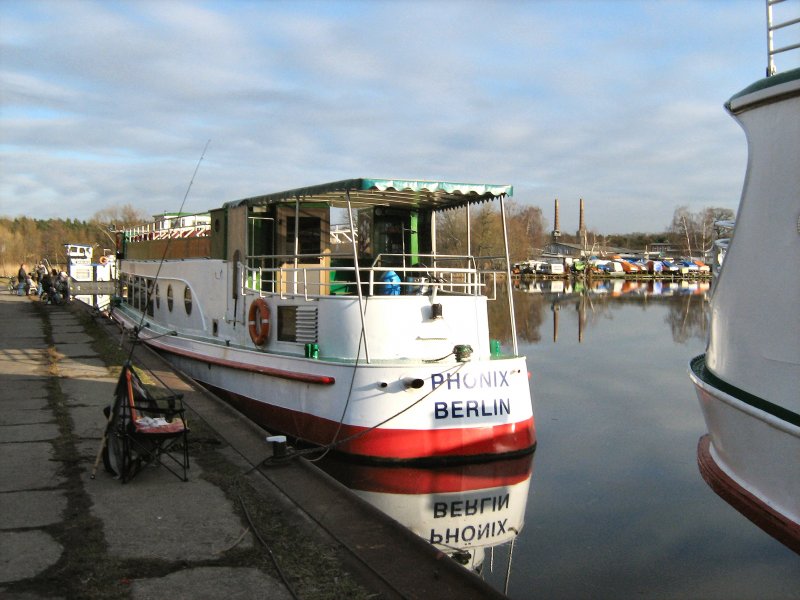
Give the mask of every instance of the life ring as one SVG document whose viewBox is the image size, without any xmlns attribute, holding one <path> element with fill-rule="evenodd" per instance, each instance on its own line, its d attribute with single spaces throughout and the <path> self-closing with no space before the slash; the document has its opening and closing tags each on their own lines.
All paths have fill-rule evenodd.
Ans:
<svg viewBox="0 0 800 600">
<path fill-rule="evenodd" d="M 100 257 L 99 262 L 100 265 L 106 265 L 108 262 L 108 257 L 104 255 L 105 256 Z"/>
<path fill-rule="evenodd" d="M 268 305 L 263 298 L 259 298 L 251 303 L 248 314 L 248 330 L 253 343 L 258 346 L 264 345 L 269 337 L 270 321 L 270 313 Z"/>
</svg>

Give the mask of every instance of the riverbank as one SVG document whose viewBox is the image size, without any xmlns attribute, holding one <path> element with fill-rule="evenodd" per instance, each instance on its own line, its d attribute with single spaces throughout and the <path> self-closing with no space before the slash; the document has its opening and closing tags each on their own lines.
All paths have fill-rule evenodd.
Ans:
<svg viewBox="0 0 800 600">
<path fill-rule="evenodd" d="M 4 458 L 0 466 L 0 596 L 15 598 L 159 598 L 164 597 L 377 598 L 469 598 L 502 597 L 485 583 L 300 459 L 270 468 L 264 461 L 272 455 L 263 431 L 211 395 L 176 375 L 155 355 L 137 347 L 133 363 L 152 372 L 185 397 L 191 430 L 189 482 L 182 482 L 162 468 L 148 468 L 124 486 L 100 467 L 95 480 L 89 478 L 106 421 L 101 409 L 108 404 L 128 350 L 109 320 L 89 313 L 78 302 L 65 306 L 50 306 L 5 292 L 0 295 L 0 320 L 5 324 L 0 343 L 0 444 Z"/>
</svg>

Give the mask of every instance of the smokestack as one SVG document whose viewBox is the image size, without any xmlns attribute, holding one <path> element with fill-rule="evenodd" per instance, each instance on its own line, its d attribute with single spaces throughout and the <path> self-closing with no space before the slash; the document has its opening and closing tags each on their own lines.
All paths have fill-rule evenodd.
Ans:
<svg viewBox="0 0 800 600">
<path fill-rule="evenodd" d="M 560 227 L 559 206 L 559 202 L 556 197 L 554 206 L 555 212 L 554 229 L 554 233 L 560 232 Z"/>
<path fill-rule="evenodd" d="M 579 216 L 579 230 L 581 234 L 585 231 L 584 208 L 584 201 L 581 197 L 580 201 Z"/>
</svg>

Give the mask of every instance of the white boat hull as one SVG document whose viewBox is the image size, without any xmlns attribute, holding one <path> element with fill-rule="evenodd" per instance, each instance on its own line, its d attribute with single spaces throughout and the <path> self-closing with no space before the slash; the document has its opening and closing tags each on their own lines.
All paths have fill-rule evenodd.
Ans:
<svg viewBox="0 0 800 600">
<path fill-rule="evenodd" d="M 524 357 L 444 363 L 409 362 L 390 364 L 354 364 L 272 354 L 153 331 L 152 326 L 139 331 L 140 340 L 165 354 L 168 360 L 187 375 L 218 393 L 266 429 L 340 451 L 376 459 L 399 460 L 474 459 L 529 452 L 536 446 L 527 368 Z M 126 329 L 137 326 L 136 316 L 117 309 L 112 314 Z"/>
<path fill-rule="evenodd" d="M 754 522 L 800 553 L 800 322 L 797 309 L 800 284 L 796 267 L 784 272 L 764 266 L 764 250 L 766 245 L 787 264 L 795 266 L 800 262 L 800 212 L 800 164 L 797 157 L 800 138 L 800 68 L 760 80 L 732 97 L 725 106 L 746 133 L 748 145 L 747 170 L 734 231 L 712 295 L 709 337 L 706 354 L 691 361 L 690 375 L 695 385 L 709 433 L 700 443 L 698 456 L 701 472 L 711 487 Z"/>
<path fill-rule="evenodd" d="M 698 461 L 702 476 L 716 492 L 756 524 L 795 551 L 800 552 L 800 427 L 755 405 L 753 399 L 739 398 L 719 388 L 706 372 L 703 377 L 704 355 L 693 360 L 690 376 L 694 384 L 709 434 L 701 438 L 698 449 Z"/>
</svg>

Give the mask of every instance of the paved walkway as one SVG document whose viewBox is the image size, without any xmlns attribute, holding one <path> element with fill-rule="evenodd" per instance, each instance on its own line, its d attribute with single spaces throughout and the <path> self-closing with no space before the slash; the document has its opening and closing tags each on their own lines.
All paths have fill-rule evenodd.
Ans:
<svg viewBox="0 0 800 600">
<path fill-rule="evenodd" d="M 93 349 L 79 306 L 55 307 L 3 292 L 0 296 L 0 586 L 0 598 L 76 598 L 191 599 L 320 597 L 482 599 L 503 596 L 422 540 L 301 459 L 275 468 L 261 464 L 271 455 L 262 430 L 221 401 L 178 376 L 153 353 L 137 351 L 136 363 L 143 363 L 173 390 L 183 393 L 189 412 L 191 465 L 188 483 L 181 481 L 162 468 L 147 468 L 124 486 L 99 466 L 96 479 L 89 478 L 105 424 L 102 409 L 112 398 L 117 379 Z M 254 527 L 241 496 L 247 497 L 256 521 Z M 281 552 L 263 548 L 264 537 Z M 282 560 L 289 565 L 288 579 L 279 565 Z M 231 478 L 242 492 L 232 493 Z M 111 336 L 120 333 L 103 324 Z"/>
<path fill-rule="evenodd" d="M 47 321 L 28 298 L 1 294 L 0 299 L 0 322 L 4 325 L 0 341 L 0 587 L 0 597 L 39 598 L 78 597 L 80 585 L 42 592 L 42 585 L 30 587 L 37 592 L 16 592 L 27 587 L 10 585 L 58 571 L 69 551 L 60 540 L 73 540 L 69 526 L 86 523 L 86 518 L 72 513 L 88 505 L 92 518 L 101 521 L 103 538 L 98 545 L 110 556 L 135 566 L 136 561 L 164 561 L 166 575 L 137 578 L 134 571 L 121 584 L 130 588 L 131 598 L 292 598 L 282 584 L 258 569 L 213 566 L 227 548 L 251 548 L 255 540 L 221 490 L 203 478 L 200 466 L 192 462 L 190 482 L 182 482 L 163 469 L 149 469 L 125 486 L 100 468 L 96 480 L 89 478 L 104 426 L 102 409 L 112 398 L 116 380 L 90 346 L 91 340 L 73 312 L 63 307 L 46 307 Z M 78 471 L 62 462 L 74 450 L 82 467 Z M 70 485 L 70 477 L 80 477 L 80 486 Z"/>
</svg>

